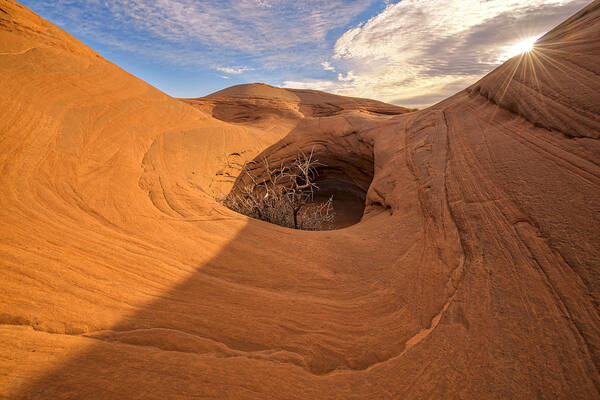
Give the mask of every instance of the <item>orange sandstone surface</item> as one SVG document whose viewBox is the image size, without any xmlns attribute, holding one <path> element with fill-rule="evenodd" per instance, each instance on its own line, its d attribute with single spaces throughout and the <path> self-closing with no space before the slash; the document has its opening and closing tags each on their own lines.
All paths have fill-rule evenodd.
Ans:
<svg viewBox="0 0 600 400">
<path fill-rule="evenodd" d="M 532 52 L 513 58 L 474 85 L 433 107 L 415 112 L 375 101 L 258 84 L 237 86 L 200 99 L 174 99 L 122 70 L 65 32 L 11 0 L 0 0 L 0 398 L 289 399 L 414 399 L 437 398 L 492 399 L 600 399 L 600 77 L 600 1 L 596 1 L 543 37 Z M 315 232 L 297 231 L 246 218 L 221 206 L 214 197 L 229 190 L 236 171 L 225 166 L 229 157 L 286 160 L 300 150 L 312 150 L 328 164 L 323 186 L 339 194 L 349 187 L 356 196 L 339 210 L 348 223 L 344 229 Z"/>
</svg>

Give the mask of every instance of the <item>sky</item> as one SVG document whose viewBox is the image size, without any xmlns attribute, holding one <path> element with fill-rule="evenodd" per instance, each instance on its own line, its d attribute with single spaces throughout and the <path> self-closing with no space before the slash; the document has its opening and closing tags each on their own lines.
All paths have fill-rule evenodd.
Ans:
<svg viewBox="0 0 600 400">
<path fill-rule="evenodd" d="M 519 42 L 540 36 L 589 3 L 588 0 L 102 0 L 20 0 L 25 6 L 72 34 L 111 61 L 170 95 L 185 98 L 200 97 L 236 84 L 260 82 L 282 87 L 317 89 L 343 95 L 370 98 L 413 108 L 422 108 L 438 102 L 470 85 L 515 54 Z"/>
</svg>

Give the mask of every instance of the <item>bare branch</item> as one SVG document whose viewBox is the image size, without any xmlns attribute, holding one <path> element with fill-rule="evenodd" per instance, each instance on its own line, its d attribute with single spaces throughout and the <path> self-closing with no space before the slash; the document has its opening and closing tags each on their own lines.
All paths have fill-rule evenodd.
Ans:
<svg viewBox="0 0 600 400">
<path fill-rule="evenodd" d="M 242 172 L 231 193 L 224 199 L 223 203 L 233 210 L 249 216 L 284 226 L 300 229 L 316 230 L 332 228 L 335 215 L 333 208 L 333 197 L 323 203 L 314 203 L 314 197 L 319 188 L 315 181 L 318 175 L 318 168 L 326 165 L 316 159 L 313 147 L 308 155 L 300 150 L 292 162 L 285 165 L 283 159 L 277 167 L 273 167 L 267 158 L 263 158 L 260 165 L 253 161 L 242 164 Z"/>
</svg>

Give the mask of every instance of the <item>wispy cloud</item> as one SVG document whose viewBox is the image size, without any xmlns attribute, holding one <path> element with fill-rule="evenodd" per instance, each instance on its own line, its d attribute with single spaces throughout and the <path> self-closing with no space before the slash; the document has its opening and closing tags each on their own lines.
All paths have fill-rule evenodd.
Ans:
<svg viewBox="0 0 600 400">
<path fill-rule="evenodd" d="M 263 64 L 280 65 L 287 62 L 297 63 L 302 60 L 307 64 L 332 47 L 326 37 L 331 30 L 343 28 L 371 4 L 382 0 L 308 0 L 297 2 L 285 0 L 90 0 L 77 2 L 70 0 L 25 0 L 26 5 L 32 6 L 76 34 L 92 38 L 98 42 L 131 49 L 147 55 L 155 51 L 169 54 L 169 58 L 180 65 L 207 64 L 213 63 L 215 68 L 234 59 L 243 59 L 258 65 Z"/>
<path fill-rule="evenodd" d="M 321 65 L 322 66 L 324 70 L 329 71 L 335 72 L 336 71 L 334 67 L 332 66 L 330 62 L 322 62 Z"/>
<path fill-rule="evenodd" d="M 287 88 L 304 89 L 308 89 L 319 90 L 329 92 L 334 92 L 338 91 L 339 87 L 338 83 L 335 81 L 315 79 L 308 78 L 301 80 L 292 80 L 284 81 L 282 86 Z"/>
<path fill-rule="evenodd" d="M 425 106 L 442 99 L 472 83 L 506 59 L 507 49 L 523 38 L 542 34 L 586 4 L 587 0 L 448 0 L 442 5 L 437 0 L 404 0 L 398 3 L 388 5 L 385 10 L 365 23 L 347 31 L 336 41 L 332 66 L 338 71 L 347 71 L 338 75 L 338 80 L 329 82 L 309 80 L 284 83 L 289 86 L 300 83 L 316 84 L 342 94 L 373 98 L 410 106 Z"/>
<path fill-rule="evenodd" d="M 217 74 L 203 78 L 213 88 L 216 75 L 239 83 L 249 79 L 292 87 L 320 89 L 353 96 L 368 97 L 404 105 L 421 107 L 438 101 L 474 82 L 504 60 L 509 47 L 524 37 L 542 34 L 586 4 L 589 0 L 346 0 L 83 0 L 21 0 L 28 6 L 81 38 L 109 49 L 114 49 L 160 65 L 161 71 L 200 69 Z M 177 74 L 161 72 L 163 80 L 167 81 Z"/>
<path fill-rule="evenodd" d="M 253 70 L 253 68 L 243 67 L 216 67 L 216 70 L 229 74 L 240 74 L 244 72 Z"/>
</svg>

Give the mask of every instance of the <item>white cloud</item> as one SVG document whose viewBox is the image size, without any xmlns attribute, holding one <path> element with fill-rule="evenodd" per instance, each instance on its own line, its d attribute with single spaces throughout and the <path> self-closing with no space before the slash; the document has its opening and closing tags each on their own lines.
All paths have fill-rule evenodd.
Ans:
<svg viewBox="0 0 600 400">
<path fill-rule="evenodd" d="M 389 5 L 378 15 L 361 25 L 346 31 L 337 41 L 334 48 L 333 60 L 337 71 L 348 71 L 346 75 L 339 73 L 337 83 L 313 82 L 341 94 L 373 98 L 406 105 L 423 107 L 446 97 L 473 83 L 483 75 L 505 60 L 508 49 L 522 39 L 544 33 L 573 13 L 587 4 L 589 0 L 445 0 L 442 5 L 438 0 L 403 0 L 398 3 Z"/>
<path fill-rule="evenodd" d="M 335 72 L 336 71 L 334 67 L 332 66 L 330 62 L 322 62 L 321 65 L 322 66 L 324 70 L 329 71 Z"/>
<path fill-rule="evenodd" d="M 291 80 L 287 81 L 284 81 L 282 85 L 284 88 L 305 89 L 319 90 L 329 92 L 333 92 L 340 88 L 335 81 L 324 80 L 312 79 L 304 79 L 306 80 L 296 81 Z"/>
<path fill-rule="evenodd" d="M 338 81 L 349 82 L 354 81 L 356 78 L 353 72 L 354 71 L 349 71 L 345 77 L 342 73 L 338 73 Z"/>
<path fill-rule="evenodd" d="M 216 70 L 229 74 L 240 74 L 244 72 L 253 70 L 252 68 L 244 67 L 216 67 Z"/>
<path fill-rule="evenodd" d="M 261 7 L 268 8 L 272 7 L 268 0 L 256 0 L 257 5 Z"/>
</svg>

